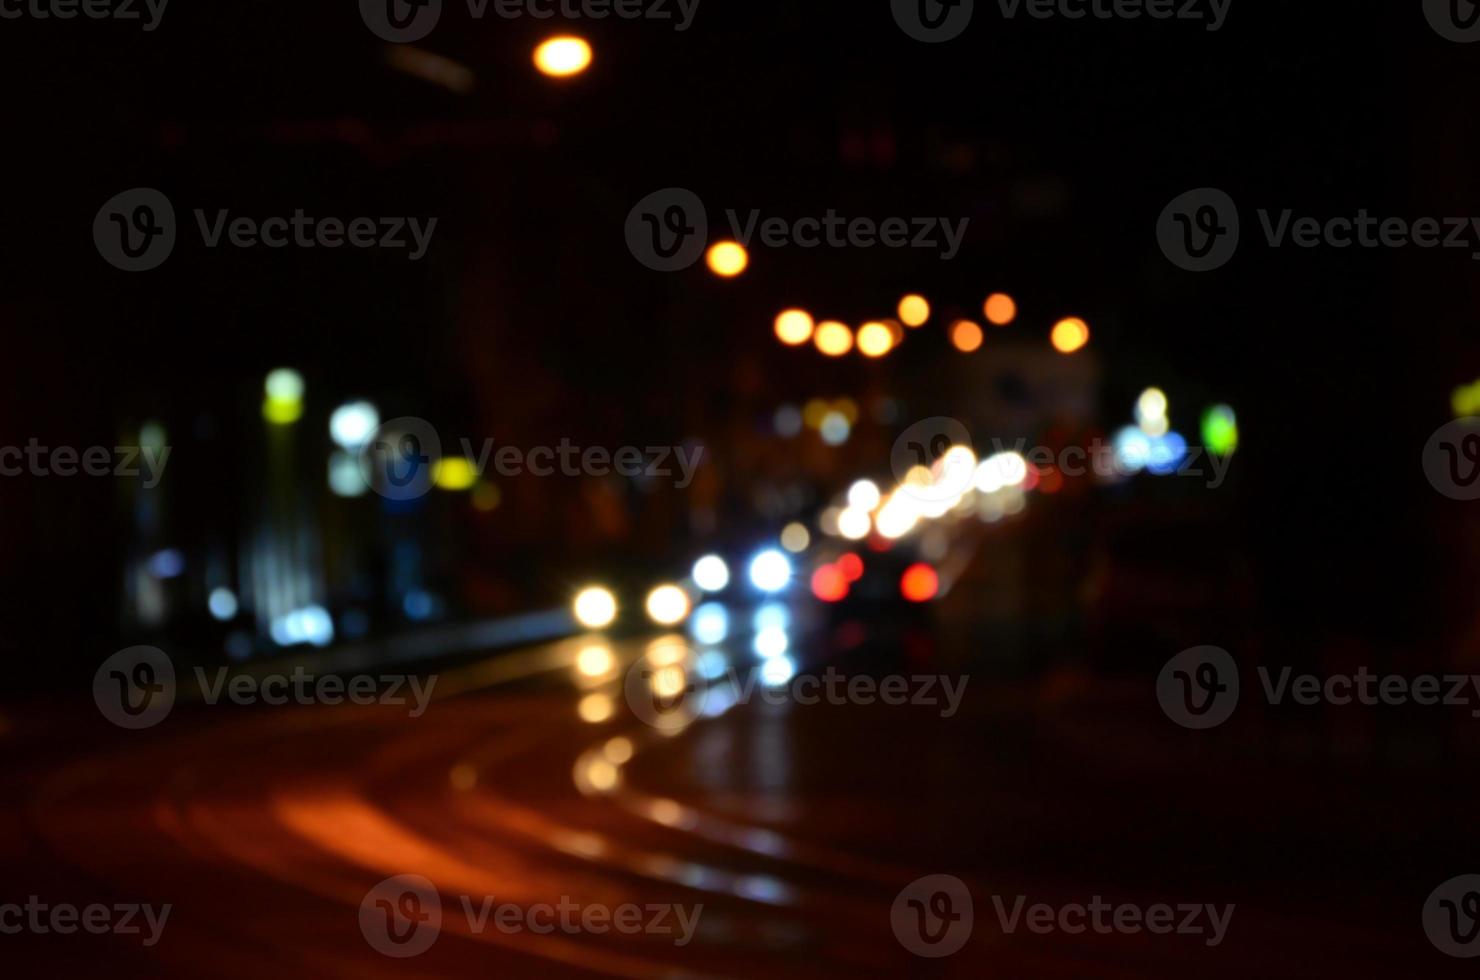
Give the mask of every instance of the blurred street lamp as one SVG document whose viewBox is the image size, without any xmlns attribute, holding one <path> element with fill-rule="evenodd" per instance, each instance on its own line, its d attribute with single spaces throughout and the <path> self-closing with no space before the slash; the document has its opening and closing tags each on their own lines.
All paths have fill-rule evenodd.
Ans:
<svg viewBox="0 0 1480 980">
<path fill-rule="evenodd" d="M 533 58 L 538 70 L 549 77 L 564 78 L 582 73 L 590 66 L 593 57 L 590 45 L 584 39 L 573 36 L 557 36 L 542 42 L 535 50 Z"/>
<path fill-rule="evenodd" d="M 1060 320 L 1054 327 L 1051 334 L 1051 342 L 1055 349 L 1064 354 L 1072 354 L 1086 346 L 1090 338 L 1090 331 L 1085 321 L 1076 317 Z"/>
<path fill-rule="evenodd" d="M 811 340 L 814 330 L 814 320 L 806 311 L 798 309 L 788 309 L 777 316 L 774 325 L 775 334 L 782 343 L 791 346 L 801 346 Z"/>
<path fill-rule="evenodd" d="M 858 349 L 865 356 L 871 358 L 883 357 L 890 352 L 894 345 L 893 335 L 888 326 L 880 322 L 870 322 L 864 324 L 859 328 L 856 339 Z"/>
<path fill-rule="evenodd" d="M 645 607 L 650 618 L 659 625 L 672 626 L 680 623 L 688 616 L 690 609 L 690 602 L 686 593 L 676 585 L 666 584 L 654 588 L 647 596 Z"/>
<path fill-rule="evenodd" d="M 749 258 L 746 249 L 735 241 L 722 241 L 711 245 L 706 254 L 706 261 L 709 268 L 714 274 L 723 278 L 734 278 L 743 273 L 749 265 Z"/>
<path fill-rule="evenodd" d="M 964 353 L 973 353 L 982 346 L 984 338 L 983 332 L 980 326 L 970 320 L 957 320 L 951 331 L 951 342 L 958 350 Z"/>
<path fill-rule="evenodd" d="M 614 595 L 607 589 L 597 586 L 591 586 L 580 591 L 575 598 L 573 605 L 574 615 L 580 624 L 591 629 L 600 629 L 609 625 L 615 620 L 617 612 L 617 603 Z"/>
<path fill-rule="evenodd" d="M 917 294 L 908 294 L 900 300 L 897 311 L 899 318 L 905 326 L 912 328 L 921 326 L 928 321 L 930 314 L 930 305 L 924 297 Z"/>
<path fill-rule="evenodd" d="M 830 357 L 842 357 L 851 351 L 854 341 L 853 334 L 845 324 L 835 321 L 825 321 L 817 326 L 813 340 L 819 351 Z"/>
<path fill-rule="evenodd" d="M 1007 326 L 1015 320 L 1017 315 L 1017 305 L 1015 301 L 1010 295 L 1003 293 L 993 293 L 986 300 L 983 308 L 986 319 L 995 326 Z"/>
</svg>

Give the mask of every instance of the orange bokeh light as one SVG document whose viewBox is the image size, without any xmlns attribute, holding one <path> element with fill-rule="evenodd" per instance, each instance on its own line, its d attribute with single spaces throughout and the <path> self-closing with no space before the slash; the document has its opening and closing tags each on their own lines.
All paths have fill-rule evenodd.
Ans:
<svg viewBox="0 0 1480 980">
<path fill-rule="evenodd" d="M 926 602 L 936 597 L 939 587 L 938 575 L 929 564 L 917 563 L 907 568 L 901 579 L 901 591 L 905 599 L 912 602 Z"/>
<path fill-rule="evenodd" d="M 989 322 L 996 326 L 1005 326 L 1010 324 L 1017 318 L 1017 305 L 1015 301 L 1010 295 L 1003 293 L 992 293 L 984 303 L 984 315 Z"/>
<path fill-rule="evenodd" d="M 1063 319 L 1053 327 L 1051 338 L 1051 342 L 1055 349 L 1064 354 L 1071 354 L 1083 348 L 1090 340 L 1090 331 L 1084 320 L 1076 317 Z"/>
<path fill-rule="evenodd" d="M 917 294 L 908 294 L 899 301 L 897 312 L 899 318 L 905 326 L 912 328 L 922 326 L 930 317 L 930 305 L 924 297 Z"/>
<path fill-rule="evenodd" d="M 951 342 L 959 350 L 965 353 L 970 353 L 979 349 L 982 345 L 984 338 L 983 332 L 979 325 L 969 320 L 958 320 L 951 329 Z"/>
</svg>

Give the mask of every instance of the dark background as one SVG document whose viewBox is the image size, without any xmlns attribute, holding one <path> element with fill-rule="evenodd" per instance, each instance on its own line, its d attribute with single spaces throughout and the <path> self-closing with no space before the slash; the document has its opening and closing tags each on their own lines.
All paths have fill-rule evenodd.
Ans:
<svg viewBox="0 0 1480 980">
<path fill-rule="evenodd" d="M 578 482 L 511 480 L 490 519 L 448 521 L 463 613 L 483 615 L 565 605 L 573 585 L 621 565 L 635 582 L 685 567 L 697 548 L 777 530 L 753 505 L 752 482 L 803 468 L 785 446 L 758 453 L 755 436 L 778 403 L 822 395 L 904 392 L 911 419 L 955 412 L 973 384 L 940 330 L 917 332 L 886 362 L 830 361 L 776 345 L 770 319 L 793 304 L 856 324 L 916 289 L 967 316 L 996 288 L 1019 299 L 1018 332 L 1042 342 L 1059 316 L 1084 316 L 1103 370 L 1099 419 L 1118 428 L 1146 385 L 1164 386 L 1176 411 L 1223 401 L 1238 407 L 1242 440 L 1228 485 L 1213 498 L 1190 481 L 1138 482 L 1133 507 L 1034 500 L 1026 534 L 1066 566 L 1027 607 L 1057 611 L 1113 536 L 1150 582 L 1195 583 L 1193 633 L 1132 606 L 1118 625 L 1030 623 L 1041 676 L 991 696 L 964 736 L 920 722 L 871 728 L 895 754 L 857 760 L 857 781 L 908 771 L 892 802 L 935 823 L 898 834 L 873 791 L 826 786 L 818 811 L 928 852 L 974 871 L 1007 854 L 1031 873 L 1109 867 L 1133 880 L 1198 882 L 1204 857 L 1289 930 L 1279 900 L 1317 908 L 1353 932 L 1381 922 L 1438 962 L 1416 929 L 1423 895 L 1468 865 L 1474 739 L 1468 710 L 1250 711 L 1217 742 L 1195 740 L 1157 715 L 1144 682 L 1173 651 L 1194 643 L 1226 644 L 1243 661 L 1328 671 L 1476 671 L 1475 510 L 1434 493 L 1419 466 L 1424 441 L 1450 417 L 1450 390 L 1480 376 L 1474 333 L 1477 268 L 1468 251 L 1266 248 L 1256 209 L 1318 217 L 1478 215 L 1473 99 L 1480 50 L 1439 39 L 1415 2 L 1235 2 L 1220 33 L 1187 23 L 1003 20 L 986 0 L 961 39 L 935 47 L 904 37 L 883 2 L 768 3 L 704 0 L 688 32 L 645 21 L 579 22 L 597 57 L 584 76 L 555 85 L 530 69 L 529 50 L 559 24 L 470 19 L 453 0 L 424 47 L 470 67 L 477 87 L 461 96 L 392 69 L 352 2 L 173 4 L 154 34 L 127 22 L 0 20 L 0 120 L 10 178 L 0 242 L 0 322 L 8 370 L 0 387 L 0 445 L 116 445 L 146 417 L 169 426 L 169 534 L 185 547 L 232 537 L 255 505 L 262 472 L 260 389 L 266 371 L 288 363 L 308 379 L 304 472 L 320 472 L 326 411 L 351 396 L 373 396 L 383 416 L 424 415 L 448 433 L 509 444 L 654 445 L 703 438 L 719 475 L 722 530 L 707 533 L 685 521 L 683 495 L 661 489 L 616 532 L 593 522 Z M 87 681 L 105 655 L 141 639 L 122 616 L 122 566 L 138 546 L 112 479 L 0 477 L 0 646 L 12 690 L 46 687 L 82 704 L 101 743 L 117 738 L 86 702 Z M 627 253 L 622 222 L 640 197 L 669 185 L 696 190 L 718 230 L 726 207 L 784 215 L 971 217 L 965 248 L 953 263 L 914 250 L 755 250 L 744 278 L 650 273 Z M 437 216 L 432 248 L 417 264 L 395 251 L 202 248 L 191 209 L 252 215 Z M 1153 224 L 1173 196 L 1204 185 L 1226 189 L 1240 206 L 1244 241 L 1231 264 L 1205 276 L 1179 271 L 1157 249 Z M 175 202 L 181 242 L 161 270 L 129 276 L 105 264 L 91 243 L 92 216 L 114 193 L 157 186 Z M 38 783 L 65 752 L 64 737 L 44 728 L 16 758 Z M 860 436 L 815 504 L 889 449 Z M 828 774 L 830 719 L 791 760 Z M 335 775 L 368 741 L 346 735 L 318 760 Z M 1268 955 L 1320 966 L 1323 947 L 1294 940 Z M 933 636 L 943 649 L 975 640 L 943 614 Z M 1003 783 L 963 781 L 990 754 Z M 1142 673 L 1107 695 L 1085 677 Z M 474 701 L 462 707 L 470 727 L 503 718 Z M 1008 838 L 970 835 L 1004 812 Z M 201 768 L 231 768 L 202 748 Z"/>
</svg>

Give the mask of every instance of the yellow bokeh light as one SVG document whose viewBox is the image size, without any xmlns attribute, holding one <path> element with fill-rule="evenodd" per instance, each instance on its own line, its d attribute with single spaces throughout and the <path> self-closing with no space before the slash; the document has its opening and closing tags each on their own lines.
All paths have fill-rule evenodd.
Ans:
<svg viewBox="0 0 1480 980">
<path fill-rule="evenodd" d="M 832 409 L 830 404 L 826 400 L 819 398 L 815 398 L 808 401 L 804 406 L 802 415 L 804 423 L 808 428 L 815 430 L 820 428 L 823 420 Z"/>
<path fill-rule="evenodd" d="M 447 457 L 437 460 L 433 465 L 432 474 L 435 485 L 443 490 L 454 491 L 462 491 L 473 487 L 479 478 L 476 463 L 464 457 Z"/>
<path fill-rule="evenodd" d="M 654 671 L 650 680 L 650 691 L 659 697 L 672 698 L 687 690 L 689 683 L 687 674 L 682 667 L 672 664 L 660 667 Z"/>
<path fill-rule="evenodd" d="M 992 293 L 984 303 L 984 314 L 988 322 L 996 326 L 1005 326 L 1010 324 L 1017 318 L 1017 305 L 1015 301 L 1010 295 L 1003 293 Z"/>
<path fill-rule="evenodd" d="M 581 649 L 577 656 L 576 667 L 583 676 L 593 678 L 603 677 L 611 672 L 615 665 L 615 658 L 610 648 L 604 645 L 597 644 Z"/>
<path fill-rule="evenodd" d="M 608 740 L 603 749 L 603 755 L 609 761 L 617 765 L 625 764 L 633 757 L 634 751 L 633 743 L 626 737 L 618 736 Z"/>
<path fill-rule="evenodd" d="M 611 718 L 615 710 L 613 700 L 609 695 L 602 693 L 595 693 L 585 696 L 578 704 L 578 716 L 587 723 L 596 724 L 603 722 Z"/>
<path fill-rule="evenodd" d="M 658 667 L 682 663 L 689 655 L 689 651 L 682 636 L 669 634 L 654 639 L 646 646 L 644 655 L 649 664 Z"/>
<path fill-rule="evenodd" d="M 667 826 L 675 826 L 690 820 L 689 811 L 680 804 L 671 799 L 661 798 L 653 801 L 649 809 L 649 815 L 654 821 Z"/>
<path fill-rule="evenodd" d="M 298 400 L 288 400 L 268 398 L 264 400 L 262 407 L 262 414 L 264 419 L 272 424 L 285 425 L 292 424 L 300 419 L 303 413 L 303 403 Z"/>
<path fill-rule="evenodd" d="M 885 356 L 894 347 L 894 339 L 892 333 L 886 324 L 879 322 L 871 322 L 863 324 L 859 329 L 856 340 L 859 351 L 867 357 L 876 358 Z"/>
<path fill-rule="evenodd" d="M 573 36 L 557 36 L 544 41 L 535 49 L 533 60 L 539 71 L 550 77 L 569 77 L 580 73 L 588 68 L 592 60 L 592 50 L 588 42 L 581 38 Z"/>
<path fill-rule="evenodd" d="M 593 790 L 600 792 L 610 791 L 616 787 L 619 779 L 620 770 L 606 759 L 597 757 L 589 759 L 586 764 L 584 775 L 586 784 Z"/>
<path fill-rule="evenodd" d="M 713 244 L 708 250 L 706 256 L 707 265 L 714 274 L 726 278 L 733 278 L 744 272 L 749 263 L 748 253 L 741 244 L 731 241 L 723 241 Z"/>
<path fill-rule="evenodd" d="M 970 320 L 958 320 L 951 329 L 951 342 L 959 350 L 965 353 L 970 353 L 976 351 L 982 346 L 984 338 L 983 332 L 980 326 Z"/>
<path fill-rule="evenodd" d="M 859 408 L 857 402 L 849 397 L 845 396 L 838 399 L 832 404 L 831 409 L 844 417 L 850 425 L 856 424 L 859 417 Z"/>
<path fill-rule="evenodd" d="M 897 311 L 899 318 L 905 326 L 913 328 L 921 326 L 929 319 L 931 308 L 927 300 L 922 296 L 915 294 L 908 294 L 900 300 Z"/>
<path fill-rule="evenodd" d="M 607 589 L 593 586 L 580 591 L 574 601 L 574 615 L 580 624 L 590 629 L 599 629 L 609 625 L 616 618 L 617 604 L 614 595 Z"/>
<path fill-rule="evenodd" d="M 789 309 L 778 315 L 774 323 L 775 334 L 782 343 L 791 346 L 800 346 L 811 340 L 814 329 L 814 319 L 806 311 L 798 309 Z"/>
<path fill-rule="evenodd" d="M 1160 388 L 1152 387 L 1147 389 L 1139 396 L 1135 411 L 1138 421 L 1144 425 L 1149 422 L 1165 419 L 1169 408 L 1169 401 L 1164 391 Z"/>
<path fill-rule="evenodd" d="M 1054 326 L 1051 335 L 1051 342 L 1054 348 L 1061 353 L 1070 354 L 1082 349 L 1090 340 L 1090 331 L 1084 320 L 1076 317 L 1063 319 Z"/>
<path fill-rule="evenodd" d="M 680 623 L 688 616 L 690 609 L 690 602 L 686 593 L 678 586 L 669 584 L 656 587 L 648 595 L 646 601 L 646 610 L 650 618 L 658 624 L 668 626 Z"/>
<path fill-rule="evenodd" d="M 842 357 L 851 351 L 854 341 L 853 333 L 845 324 L 835 321 L 825 321 L 817 326 L 813 339 L 816 346 L 825 356 Z"/>
</svg>

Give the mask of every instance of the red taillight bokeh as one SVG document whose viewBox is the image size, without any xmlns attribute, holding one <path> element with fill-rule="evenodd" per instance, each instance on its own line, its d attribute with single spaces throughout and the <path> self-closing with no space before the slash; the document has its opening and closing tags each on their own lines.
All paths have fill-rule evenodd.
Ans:
<svg viewBox="0 0 1480 980">
<path fill-rule="evenodd" d="M 811 589 L 816 598 L 825 602 L 838 602 L 847 597 L 849 589 L 849 582 L 844 572 L 836 564 L 825 564 L 816 569 L 811 580 Z"/>
<path fill-rule="evenodd" d="M 905 599 L 914 602 L 926 602 L 936 597 L 939 586 L 937 573 L 932 567 L 924 563 L 918 563 L 907 568 L 901 579 L 901 591 Z"/>
</svg>

